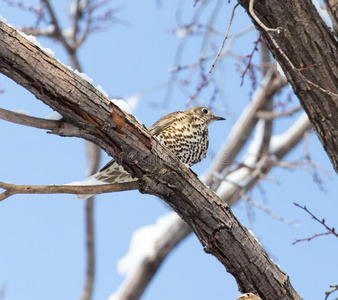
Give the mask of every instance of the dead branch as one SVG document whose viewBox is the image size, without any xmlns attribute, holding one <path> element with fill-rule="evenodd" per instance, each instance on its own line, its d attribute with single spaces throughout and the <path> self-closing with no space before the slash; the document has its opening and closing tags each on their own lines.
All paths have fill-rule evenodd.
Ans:
<svg viewBox="0 0 338 300">
<path fill-rule="evenodd" d="M 142 186 L 141 182 L 137 181 L 132 182 L 115 184 L 91 185 L 86 186 L 80 185 L 20 185 L 2 182 L 0 182 L 0 188 L 6 191 L 0 194 L 0 201 L 2 201 L 13 195 L 20 194 L 84 194 L 96 194 L 116 192 L 140 189 Z"/>
</svg>

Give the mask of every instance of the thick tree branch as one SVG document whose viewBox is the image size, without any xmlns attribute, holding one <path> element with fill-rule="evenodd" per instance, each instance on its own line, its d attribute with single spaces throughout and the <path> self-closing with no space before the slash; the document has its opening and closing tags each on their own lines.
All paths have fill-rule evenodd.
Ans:
<svg viewBox="0 0 338 300">
<path fill-rule="evenodd" d="M 206 252 L 211 253 L 216 256 L 219 260 L 236 279 L 240 290 L 246 293 L 251 292 L 257 294 L 263 299 L 270 299 L 272 294 L 277 299 L 301 299 L 290 284 L 288 276 L 275 265 L 252 235 L 239 223 L 232 213 L 228 205 L 219 198 L 200 181 L 193 172 L 182 163 L 160 143 L 149 135 L 148 131 L 131 116 L 126 114 L 98 92 L 95 88 L 25 39 L 12 28 L 0 22 L 0 71 L 20 84 L 30 91 L 39 99 L 63 115 L 66 120 L 75 124 L 82 129 L 77 135 L 88 139 L 95 143 L 120 162 L 123 167 L 134 176 L 142 180 L 145 184 L 142 188 L 142 192 L 158 196 L 165 200 L 191 227 L 201 242 Z"/>
<path fill-rule="evenodd" d="M 338 47 L 337 40 L 321 18 L 310 0 L 280 1 L 276 0 L 264 1 L 240 0 L 241 5 L 250 13 L 254 23 L 262 35 L 267 45 L 282 68 L 287 78 L 316 131 L 319 138 L 332 162 L 334 168 L 338 173 L 338 54 Z M 271 32 L 265 28 L 283 28 L 279 31 Z"/>
<path fill-rule="evenodd" d="M 136 272 L 129 274 L 123 283 L 111 298 L 120 300 L 137 299 L 145 289 L 164 259 L 164 255 L 168 255 L 175 246 L 191 233 L 191 228 L 179 217 L 176 221 L 168 225 L 162 237 L 158 238 L 161 241 L 155 241 L 155 253 L 150 257 L 144 257 Z M 302 139 L 305 134 L 312 127 L 306 116 L 302 115 L 289 130 L 280 135 L 272 136 L 273 144 L 269 151 L 270 156 L 280 160 L 294 148 Z M 243 183 L 258 182 L 252 180 L 253 170 L 247 170 L 243 165 L 242 170 L 238 170 L 238 173 L 245 171 L 243 178 L 238 178 L 238 185 L 230 184 L 228 188 L 233 189 L 220 195 L 225 201 L 229 201 L 228 205 L 235 204 L 242 196 L 244 192 L 255 186 L 252 184 L 247 186 Z M 203 176 L 204 182 L 214 182 L 214 175 L 208 171 L 207 174 Z M 269 169 L 265 169 L 266 173 L 256 172 L 257 176 L 260 178 L 269 172 Z M 214 188 L 218 188 L 222 182 L 218 182 L 218 185 Z M 227 177 L 225 177 L 223 182 L 227 182 Z M 221 152 L 218 156 L 225 156 Z M 281 141 L 278 143 L 274 142 L 277 140 Z M 232 176 L 231 173 L 227 175 Z M 223 191 L 219 189 L 218 192 Z"/>
</svg>

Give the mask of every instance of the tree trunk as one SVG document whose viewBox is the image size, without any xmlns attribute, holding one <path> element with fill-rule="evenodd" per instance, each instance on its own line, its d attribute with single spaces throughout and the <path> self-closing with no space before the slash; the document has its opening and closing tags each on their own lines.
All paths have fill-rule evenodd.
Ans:
<svg viewBox="0 0 338 300">
<path fill-rule="evenodd" d="M 250 0 L 240 0 L 241 5 L 246 9 L 273 55 L 280 65 L 306 113 L 327 153 L 335 169 L 338 173 L 338 44 L 333 34 L 325 24 L 310 0 L 278 1 L 280 0 L 255 1 L 253 8 L 255 16 L 250 12 L 249 7 Z M 269 31 L 265 26 L 271 29 L 281 28 L 277 31 Z"/>
</svg>

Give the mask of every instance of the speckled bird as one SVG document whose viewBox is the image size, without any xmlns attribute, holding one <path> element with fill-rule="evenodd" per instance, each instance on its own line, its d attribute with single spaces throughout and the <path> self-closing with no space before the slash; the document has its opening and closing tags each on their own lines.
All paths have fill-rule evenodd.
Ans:
<svg viewBox="0 0 338 300">
<path fill-rule="evenodd" d="M 155 137 L 167 147 L 184 163 L 191 166 L 201 161 L 206 156 L 209 142 L 208 126 L 214 121 L 225 120 L 223 117 L 215 116 L 209 108 L 203 107 L 193 107 L 185 111 L 180 111 L 174 112 L 163 117 L 148 129 L 151 135 Z M 128 182 L 136 180 L 113 159 L 97 173 L 89 177 L 85 181 L 94 183 L 97 180 L 103 183 L 117 183 Z M 90 195 L 81 195 L 81 198 L 88 198 Z"/>
</svg>

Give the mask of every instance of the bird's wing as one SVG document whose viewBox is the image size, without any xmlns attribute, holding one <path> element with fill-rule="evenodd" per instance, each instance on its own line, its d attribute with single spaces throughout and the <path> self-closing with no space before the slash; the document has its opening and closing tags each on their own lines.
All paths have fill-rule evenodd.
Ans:
<svg viewBox="0 0 338 300">
<path fill-rule="evenodd" d="M 115 159 L 111 159 L 105 166 L 104 164 L 104 168 L 103 166 L 99 171 L 100 172 L 104 171 L 110 167 L 111 166 L 115 164 L 116 164 Z"/>
<path fill-rule="evenodd" d="M 162 131 L 171 126 L 184 112 L 183 111 L 179 111 L 167 115 L 158 120 L 157 122 L 148 128 L 148 130 L 152 136 L 156 136 L 157 135 Z"/>
</svg>

